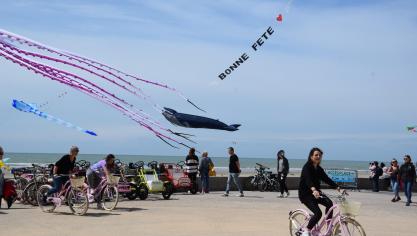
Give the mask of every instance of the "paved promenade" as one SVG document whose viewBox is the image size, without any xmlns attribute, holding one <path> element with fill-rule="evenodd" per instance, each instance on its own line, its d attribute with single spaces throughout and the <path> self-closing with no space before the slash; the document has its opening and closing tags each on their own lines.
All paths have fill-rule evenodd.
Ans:
<svg viewBox="0 0 417 236">
<path fill-rule="evenodd" d="M 145 201 L 136 200 L 132 201 L 125 200 L 119 203 L 118 208 L 112 212 L 107 212 L 90 207 L 87 216 L 74 216 L 70 214 L 68 207 L 63 206 L 51 214 L 41 212 L 38 208 L 15 204 L 10 210 L 0 209 L 0 223 L 1 235 L 60 236 L 83 236 L 87 235 L 120 236 L 124 235 L 175 236 L 211 236 L 250 235 L 254 236 L 269 235 L 289 235 L 288 228 L 288 212 L 292 209 L 302 207 L 296 195 L 296 191 L 292 191 L 289 199 L 279 199 L 275 193 L 246 192 L 246 197 L 242 198 L 231 196 L 227 198 L 221 196 L 222 192 L 216 192 L 206 195 L 175 194 L 171 200 L 164 200 L 159 196 L 153 196 Z M 363 203 L 361 215 L 356 218 L 364 227 L 368 236 L 413 236 L 417 235 L 417 204 L 413 203 L 411 207 L 405 207 L 404 202 L 390 203 L 391 193 L 352 192 L 350 198 Z"/>
</svg>

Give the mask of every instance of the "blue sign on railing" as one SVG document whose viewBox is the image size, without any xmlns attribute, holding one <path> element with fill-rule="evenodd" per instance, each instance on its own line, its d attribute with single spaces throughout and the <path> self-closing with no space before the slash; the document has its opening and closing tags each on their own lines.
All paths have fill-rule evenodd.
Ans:
<svg viewBox="0 0 417 236">
<path fill-rule="evenodd" d="M 325 171 L 330 178 L 334 181 L 338 183 L 357 183 L 357 179 L 358 175 L 356 170 L 342 169 L 326 169 Z"/>
</svg>

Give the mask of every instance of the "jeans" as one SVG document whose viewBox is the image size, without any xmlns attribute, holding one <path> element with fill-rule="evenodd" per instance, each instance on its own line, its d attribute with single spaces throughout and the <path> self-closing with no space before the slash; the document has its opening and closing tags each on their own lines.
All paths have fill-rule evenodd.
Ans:
<svg viewBox="0 0 417 236">
<path fill-rule="evenodd" d="M 230 190 L 230 186 L 232 182 L 232 180 L 233 180 L 238 189 L 241 194 L 243 194 L 243 191 L 240 183 L 239 176 L 241 174 L 237 173 L 229 173 L 228 180 L 227 179 L 226 193 L 228 194 Z"/>
<path fill-rule="evenodd" d="M 391 187 L 394 194 L 394 197 L 397 198 L 399 197 L 399 183 L 397 179 L 391 179 Z"/>
<path fill-rule="evenodd" d="M 88 169 L 86 173 L 87 178 L 87 182 L 90 188 L 94 189 L 98 187 L 102 179 L 99 174 L 95 172 L 90 169 Z"/>
<path fill-rule="evenodd" d="M 322 198 L 317 199 L 313 196 L 312 195 L 304 199 L 302 199 L 302 203 L 310 210 L 311 210 L 314 215 L 311 218 L 307 226 L 307 227 L 310 231 L 320 220 L 322 216 L 322 213 L 319 207 L 319 204 L 325 206 L 326 210 L 325 209 L 326 214 L 333 205 L 332 201 L 327 197 L 326 196 L 322 196 Z M 327 219 L 331 219 L 332 217 L 333 212 L 331 212 L 327 218 Z"/>
<path fill-rule="evenodd" d="M 63 184 L 65 184 L 69 179 L 69 177 L 67 176 L 56 176 L 58 177 L 54 177 L 53 182 L 53 188 L 50 189 L 47 194 L 49 196 L 53 194 L 58 193 L 61 191 Z"/>
<path fill-rule="evenodd" d="M 209 193 L 209 174 L 207 173 L 202 173 L 201 175 L 202 191 L 202 192 Z"/>
<path fill-rule="evenodd" d="M 413 182 L 412 180 L 410 181 L 404 181 L 404 189 L 407 200 L 407 203 L 411 203 L 412 191 Z"/>
<path fill-rule="evenodd" d="M 284 192 L 284 190 L 287 194 L 288 192 L 288 190 L 286 182 L 287 175 L 283 173 L 278 173 L 278 178 L 280 189 L 281 194 L 285 193 Z"/>
</svg>

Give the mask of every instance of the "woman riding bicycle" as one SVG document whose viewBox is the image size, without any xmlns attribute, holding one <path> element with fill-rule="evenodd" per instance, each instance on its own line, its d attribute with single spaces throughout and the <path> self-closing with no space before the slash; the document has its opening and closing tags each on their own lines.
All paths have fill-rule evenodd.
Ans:
<svg viewBox="0 0 417 236">
<path fill-rule="evenodd" d="M 306 207 L 312 211 L 314 215 L 311 218 L 307 226 L 307 230 L 303 232 L 302 236 L 310 236 L 310 232 L 313 228 L 320 220 L 322 216 L 322 213 L 318 205 L 320 204 L 326 207 L 326 214 L 333 205 L 332 201 L 326 196 L 321 194 L 320 187 L 320 182 L 322 181 L 334 188 L 340 191 L 339 186 L 331 179 L 328 176 L 320 165 L 322 159 L 323 151 L 316 147 L 310 150 L 308 159 L 302 170 L 299 187 L 299 199 Z M 329 214 L 328 220 L 332 218 L 332 214 Z"/>
<path fill-rule="evenodd" d="M 112 154 L 108 154 L 105 159 L 98 162 L 94 164 L 88 169 L 86 174 L 87 178 L 87 181 L 91 191 L 90 194 L 94 196 L 95 190 L 95 188 L 97 188 L 103 178 L 105 178 L 110 175 L 110 173 L 114 170 L 115 166 L 115 156 Z"/>
</svg>

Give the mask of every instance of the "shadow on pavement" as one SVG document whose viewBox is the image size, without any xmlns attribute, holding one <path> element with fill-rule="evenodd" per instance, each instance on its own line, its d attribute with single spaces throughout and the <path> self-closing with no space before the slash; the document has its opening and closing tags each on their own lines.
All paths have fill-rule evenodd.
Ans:
<svg viewBox="0 0 417 236">
<path fill-rule="evenodd" d="M 121 215 L 119 214 L 110 212 L 106 212 L 102 211 L 104 212 L 88 212 L 84 215 L 80 217 L 103 217 L 108 216 Z M 54 212 L 55 215 L 74 215 L 74 214 L 67 212 Z"/>
<path fill-rule="evenodd" d="M 142 211 L 147 210 L 149 209 L 140 208 L 132 207 L 128 208 L 130 207 L 118 207 L 114 210 L 116 211 L 120 211 L 129 212 Z"/>
</svg>

